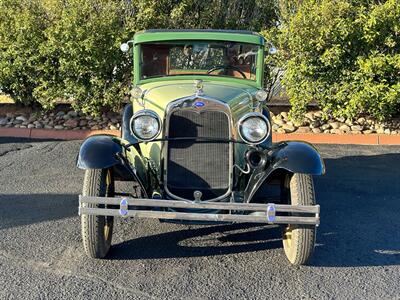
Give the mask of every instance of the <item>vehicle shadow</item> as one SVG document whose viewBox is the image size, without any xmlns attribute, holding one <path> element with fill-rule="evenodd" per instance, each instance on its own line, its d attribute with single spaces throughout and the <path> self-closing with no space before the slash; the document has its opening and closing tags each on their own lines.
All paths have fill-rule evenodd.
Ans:
<svg viewBox="0 0 400 300">
<path fill-rule="evenodd" d="M 74 194 L 0 194 L 0 230 L 42 222 L 61 219 L 76 216 L 78 213 L 78 196 Z"/>
<path fill-rule="evenodd" d="M 280 248 L 282 244 L 281 237 L 282 234 L 279 226 L 270 227 L 251 224 L 225 224 L 187 229 L 142 237 L 121 243 L 113 246 L 109 256 L 110 259 L 118 260 L 133 259 L 149 259 L 210 256 L 250 252 Z M 220 237 L 214 235 L 216 234 L 224 234 Z M 189 245 L 182 244 L 187 241 Z M 208 245 L 212 239 L 211 245 Z"/>
<path fill-rule="evenodd" d="M 397 228 L 400 215 L 400 186 L 398 182 L 400 175 L 400 154 L 386 154 L 370 156 L 350 156 L 325 160 L 327 173 L 324 177 L 315 177 L 315 188 L 318 201 L 321 205 L 321 224 L 318 230 L 316 251 L 309 265 L 317 267 L 350 267 L 396 265 L 400 264 L 400 232 Z M 114 245 L 109 259 L 151 259 L 177 257 L 207 256 L 266 250 L 282 247 L 280 227 L 271 228 L 257 226 L 257 230 L 251 230 L 257 225 L 241 224 L 236 224 L 187 229 L 142 237 Z M 183 241 L 205 237 L 220 232 L 224 233 L 231 230 L 241 230 L 241 232 L 231 235 L 225 235 L 222 239 L 229 240 L 231 243 L 210 246 L 197 243 L 195 247 L 182 245 Z"/>
</svg>

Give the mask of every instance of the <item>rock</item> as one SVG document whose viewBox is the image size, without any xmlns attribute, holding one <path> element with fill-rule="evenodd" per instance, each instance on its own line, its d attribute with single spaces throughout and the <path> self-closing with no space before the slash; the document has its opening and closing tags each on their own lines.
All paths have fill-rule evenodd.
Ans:
<svg viewBox="0 0 400 300">
<path fill-rule="evenodd" d="M 44 128 L 47 129 L 53 129 L 53 126 L 47 125 L 48 124 L 44 125 Z"/>
<path fill-rule="evenodd" d="M 288 113 L 286 112 L 281 112 L 280 115 L 281 115 L 283 119 L 287 119 L 288 117 Z"/>
<path fill-rule="evenodd" d="M 118 119 L 114 118 L 111 118 L 110 122 L 111 121 L 113 123 L 118 123 Z"/>
<path fill-rule="evenodd" d="M 30 128 L 35 128 L 35 125 L 33 124 L 29 124 L 28 123 L 27 128 L 32 129 Z"/>
<path fill-rule="evenodd" d="M 98 130 L 101 128 L 97 125 L 95 125 L 90 127 L 92 128 L 90 129 L 94 130 Z"/>
<path fill-rule="evenodd" d="M 349 126 L 345 124 L 342 125 L 338 128 L 343 131 L 350 131 L 351 130 Z"/>
<path fill-rule="evenodd" d="M 117 130 L 117 127 L 113 125 L 110 125 L 109 128 L 111 130 Z"/>
<path fill-rule="evenodd" d="M 295 131 L 296 129 L 293 125 L 285 124 L 282 126 L 282 129 L 284 129 L 285 133 L 290 133 Z"/>
<path fill-rule="evenodd" d="M 379 134 L 383 134 L 385 130 L 383 129 L 385 128 L 380 127 L 376 129 L 376 133 Z"/>
<path fill-rule="evenodd" d="M 79 121 L 79 126 L 82 126 L 80 127 L 85 126 L 86 126 L 88 122 L 86 121 L 88 120 L 83 119 Z"/>
<path fill-rule="evenodd" d="M 391 135 L 396 135 L 398 132 L 399 131 L 393 130 L 391 131 Z"/>
<path fill-rule="evenodd" d="M 364 129 L 363 134 L 370 134 L 375 133 L 375 130 L 365 130 Z"/>
<path fill-rule="evenodd" d="M 307 112 L 305 115 L 306 118 L 312 121 L 316 118 L 314 118 L 314 113 L 312 112 Z"/>
<path fill-rule="evenodd" d="M 36 124 L 35 123 L 35 128 L 39 129 L 43 128 L 43 125 L 40 123 Z"/>
<path fill-rule="evenodd" d="M 272 129 L 275 133 L 280 127 L 280 126 L 276 124 L 274 124 L 272 125 Z"/>
<path fill-rule="evenodd" d="M 314 129 L 319 127 L 321 124 L 318 120 L 314 120 L 316 121 L 312 121 L 310 125 L 310 128 Z"/>
<path fill-rule="evenodd" d="M 329 134 L 331 132 L 329 131 L 331 130 L 327 129 L 323 131 L 325 134 Z"/>
<path fill-rule="evenodd" d="M 336 119 L 338 120 L 336 121 L 343 123 L 345 122 L 345 118 L 344 117 L 340 117 Z"/>
<path fill-rule="evenodd" d="M 384 132 L 384 134 L 391 134 L 391 133 L 390 129 L 385 129 Z"/>
<path fill-rule="evenodd" d="M 305 126 L 300 126 L 302 127 L 297 127 L 299 128 L 295 131 L 298 133 L 310 133 L 311 131 L 311 129 L 309 127 Z"/>
<path fill-rule="evenodd" d="M 352 126 L 353 124 L 352 120 L 348 119 L 346 119 L 345 124 L 349 125 L 347 126 Z"/>
<path fill-rule="evenodd" d="M 362 117 L 361 117 L 357 119 L 357 123 L 361 125 L 364 125 L 366 121 L 366 119 Z"/>
<path fill-rule="evenodd" d="M 325 131 L 326 130 L 330 129 L 332 127 L 328 124 L 323 124 L 321 127 L 321 129 Z"/>
<path fill-rule="evenodd" d="M 65 120 L 67 120 L 73 118 L 69 115 L 67 114 L 66 114 L 61 117 Z"/>
<path fill-rule="evenodd" d="M 285 121 L 281 119 L 276 119 L 278 120 L 274 120 L 274 123 L 278 125 L 284 125 L 286 122 Z"/>
<path fill-rule="evenodd" d="M 15 119 L 15 121 L 14 119 L 12 123 L 15 124 L 22 124 L 23 122 L 23 121 L 19 119 Z"/>
<path fill-rule="evenodd" d="M 23 125 L 22 125 L 18 128 L 27 128 L 27 126 Z"/>
<path fill-rule="evenodd" d="M 333 129 L 338 129 L 340 127 L 340 123 L 338 122 L 333 122 L 329 123 L 329 126 Z"/>
<path fill-rule="evenodd" d="M 0 121 L 0 126 L 3 126 L 7 124 L 8 123 L 8 119 L 6 118 L 1 118 Z"/>
<path fill-rule="evenodd" d="M 322 111 L 317 111 L 315 112 L 314 113 L 314 117 L 318 118 L 322 118 L 323 114 Z"/>
<path fill-rule="evenodd" d="M 352 127 L 351 125 L 351 130 L 354 131 L 362 131 L 363 130 L 363 126 L 359 125 L 353 125 Z"/>
<path fill-rule="evenodd" d="M 331 129 L 330 132 L 330 133 L 335 134 L 342 134 L 343 132 L 339 129 L 333 128 L 335 129 Z"/>
<path fill-rule="evenodd" d="M 67 120 L 65 123 L 64 121 L 64 126 L 66 127 L 73 128 L 78 127 L 78 125 L 79 121 L 76 119 L 71 119 Z"/>
<path fill-rule="evenodd" d="M 28 120 L 29 123 L 32 123 L 37 120 L 37 117 L 32 115 L 31 115 Z"/>
<path fill-rule="evenodd" d="M 60 111 L 56 113 L 57 118 L 58 117 L 61 117 L 65 115 L 65 112 L 64 111 Z"/>
<path fill-rule="evenodd" d="M 357 130 L 353 130 L 352 129 L 351 134 L 362 134 L 362 132 Z"/>
<path fill-rule="evenodd" d="M 321 133 L 322 132 L 320 128 L 313 128 L 312 131 L 314 133 Z"/>
<path fill-rule="evenodd" d="M 57 125 L 53 127 L 55 128 L 53 129 L 60 130 L 64 129 L 65 128 L 61 125 Z"/>
<path fill-rule="evenodd" d="M 75 118 L 79 115 L 78 114 L 76 111 L 72 111 L 72 110 L 67 113 L 67 114 L 72 117 Z"/>
<path fill-rule="evenodd" d="M 14 117 L 15 116 L 11 113 L 6 113 L 6 117 L 9 118 L 9 119 Z"/>
<path fill-rule="evenodd" d="M 25 116 L 21 115 L 19 116 L 18 117 L 17 115 L 16 120 L 18 120 L 22 122 L 20 123 L 25 122 L 27 121 L 27 118 Z"/>
</svg>

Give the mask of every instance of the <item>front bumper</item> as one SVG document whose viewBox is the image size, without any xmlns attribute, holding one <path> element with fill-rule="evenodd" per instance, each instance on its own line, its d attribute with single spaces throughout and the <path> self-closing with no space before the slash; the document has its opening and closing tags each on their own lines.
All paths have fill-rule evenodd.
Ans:
<svg viewBox="0 0 400 300">
<path fill-rule="evenodd" d="M 101 197 L 85 196 L 79 195 L 79 215 L 91 215 L 110 216 L 133 217 L 178 220 L 229 222 L 239 223 L 240 222 L 252 223 L 285 224 L 314 225 L 318 226 L 320 221 L 319 215 L 320 209 L 319 205 L 310 206 L 288 205 L 275 204 L 271 203 L 267 204 L 245 203 L 219 202 L 208 202 L 182 201 L 158 199 L 142 199 L 123 197 Z M 118 207 L 116 208 L 98 208 L 88 207 L 87 204 L 97 204 Z M 225 213 L 205 213 L 195 212 L 200 209 L 205 209 L 221 211 Z M 177 209 L 191 209 L 191 212 L 183 212 L 171 211 Z M 286 215 L 281 215 L 281 213 L 286 213 Z"/>
</svg>

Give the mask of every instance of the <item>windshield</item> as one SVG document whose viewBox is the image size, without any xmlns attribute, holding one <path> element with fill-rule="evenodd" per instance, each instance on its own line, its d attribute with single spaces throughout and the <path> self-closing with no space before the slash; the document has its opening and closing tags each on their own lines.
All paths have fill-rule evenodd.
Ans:
<svg viewBox="0 0 400 300">
<path fill-rule="evenodd" d="M 165 42 L 141 44 L 141 78 L 146 79 L 156 77 L 183 75 L 200 75 L 225 76 L 246 79 L 256 81 L 256 76 L 257 57 L 259 46 L 257 45 L 244 43 L 207 41 L 197 41 L 193 42 L 187 41 L 175 42 Z"/>
</svg>

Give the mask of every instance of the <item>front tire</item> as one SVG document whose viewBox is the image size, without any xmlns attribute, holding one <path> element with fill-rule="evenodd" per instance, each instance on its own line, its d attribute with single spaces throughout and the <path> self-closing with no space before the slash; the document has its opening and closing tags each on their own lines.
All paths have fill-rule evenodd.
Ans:
<svg viewBox="0 0 400 300">
<path fill-rule="evenodd" d="M 284 229 L 283 238 L 283 245 L 286 256 L 292 265 L 303 265 L 307 263 L 313 252 L 315 244 L 316 232 L 316 226 L 312 225 L 289 225 Z M 289 180 L 288 184 L 289 186 L 289 203 L 292 205 L 315 205 L 315 196 L 313 182 L 311 175 L 295 173 Z"/>
<path fill-rule="evenodd" d="M 83 244 L 86 255 L 92 258 L 104 258 L 107 254 L 111 246 L 113 227 L 113 217 L 106 216 L 86 215 L 82 215 L 81 218 L 82 236 Z M 85 196 L 99 196 L 97 197 L 113 196 L 114 192 L 114 185 L 111 170 L 107 169 L 91 169 L 85 171 L 85 174 L 82 194 Z M 102 205 L 96 204 L 85 204 L 91 208 L 98 208 Z"/>
</svg>

